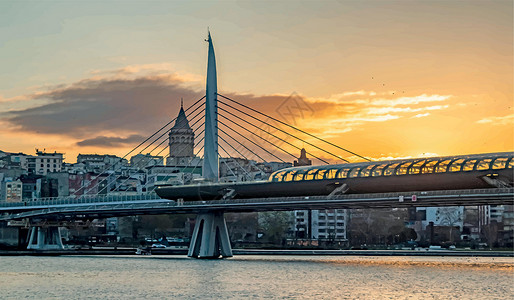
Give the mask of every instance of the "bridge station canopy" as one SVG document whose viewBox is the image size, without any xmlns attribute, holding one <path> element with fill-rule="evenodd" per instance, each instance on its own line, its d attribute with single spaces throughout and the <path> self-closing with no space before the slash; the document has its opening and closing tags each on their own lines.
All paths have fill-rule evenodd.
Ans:
<svg viewBox="0 0 514 300">
<path fill-rule="evenodd" d="M 417 175 L 422 174 L 462 172 L 505 169 L 514 167 L 514 152 L 505 152 L 501 153 L 495 153 L 442 157 L 434 157 L 385 161 L 354 163 L 320 166 L 296 167 L 277 171 L 270 176 L 269 182 L 305 181 L 329 179 L 340 179 L 360 177 L 396 176 L 405 175 Z"/>
</svg>

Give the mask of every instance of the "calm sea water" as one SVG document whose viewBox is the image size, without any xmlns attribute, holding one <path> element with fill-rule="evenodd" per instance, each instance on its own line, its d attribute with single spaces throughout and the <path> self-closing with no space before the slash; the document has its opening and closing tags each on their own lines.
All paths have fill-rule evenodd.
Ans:
<svg viewBox="0 0 514 300">
<path fill-rule="evenodd" d="M 199 260 L 178 256 L 92 256 L 22 257 L 0 257 L 0 299 L 221 299 L 267 298 L 305 299 L 309 298 L 322 299 L 514 299 L 514 258 L 458 258 L 436 257 L 352 257 L 330 256 L 315 257 L 283 256 L 242 256 L 221 260 Z"/>
</svg>

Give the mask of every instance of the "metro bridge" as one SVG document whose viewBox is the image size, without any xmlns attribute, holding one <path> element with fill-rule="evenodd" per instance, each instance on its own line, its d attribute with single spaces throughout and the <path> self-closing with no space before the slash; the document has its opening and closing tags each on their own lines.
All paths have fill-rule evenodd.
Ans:
<svg viewBox="0 0 514 300">
<path fill-rule="evenodd" d="M 5 203 L 0 206 L 0 220 L 24 224 L 30 228 L 28 242 L 28 249 L 61 249 L 62 243 L 58 227 L 77 220 L 88 220 L 99 218 L 155 214 L 197 213 L 197 217 L 188 256 L 198 258 L 231 257 L 232 253 L 228 233 L 223 214 L 227 212 L 246 212 L 280 210 L 351 208 L 376 208 L 512 204 L 514 196 L 512 181 L 513 153 L 502 153 L 473 156 L 461 156 L 427 159 L 416 159 L 375 163 L 364 157 L 264 114 L 217 92 L 217 81 L 215 55 L 210 32 L 207 40 L 209 44 L 206 95 L 185 110 L 181 109 L 172 130 L 183 134 L 179 141 L 194 140 L 194 131 L 190 128 L 185 112 L 191 109 L 192 121 L 204 111 L 202 137 L 193 148 L 204 142 L 194 157 L 203 150 L 202 178 L 206 184 L 198 185 L 161 187 L 168 199 L 162 199 L 153 193 L 132 195 L 82 195 L 97 188 L 99 192 L 106 192 L 107 185 L 99 189 L 100 181 L 89 187 L 84 186 L 69 197 L 61 197 L 31 201 L 23 203 Z M 218 142 L 218 138 L 234 151 L 246 159 L 242 151 L 262 158 L 256 151 L 237 141 L 233 136 L 238 135 L 252 143 L 256 147 L 283 162 L 281 158 L 254 141 L 250 140 L 233 128 L 240 128 L 247 131 L 250 125 L 269 134 L 270 139 L 256 137 L 293 157 L 297 158 L 285 149 L 270 141 L 271 137 L 283 144 L 301 150 L 296 145 L 247 121 L 253 118 L 284 134 L 348 164 L 298 168 L 277 172 L 272 175 L 269 182 L 234 185 L 219 183 L 220 149 L 231 158 L 230 153 Z M 306 134 L 309 138 L 346 152 L 367 162 L 350 164 L 346 159 L 298 137 L 297 133 Z M 171 130 L 159 134 L 172 120 L 131 151 L 126 156 L 156 136 L 153 142 L 142 149 L 140 153 L 157 143 L 150 154 L 166 141 L 157 142 Z M 265 117 L 289 128 L 294 134 L 261 120 Z M 208 194 L 180 194 L 188 189 L 209 190 Z M 305 152 L 322 162 L 328 164 L 326 160 L 311 153 Z M 259 117 L 244 113 L 242 108 L 257 113 Z M 241 169 L 250 180 L 250 174 L 239 164 L 237 169 Z M 229 138 L 239 145 L 238 149 L 227 142 Z M 195 167 L 189 166 L 191 173 L 198 167 L 199 159 Z M 234 115 L 234 111 L 244 114 L 244 118 Z M 227 139 L 218 135 L 218 130 L 226 135 Z M 218 114 L 218 108 L 229 116 Z M 460 178 L 467 178 L 462 187 Z M 260 191 L 255 195 L 255 187 L 260 187 Z M 194 122 L 193 126 L 201 121 L 201 117 Z M 218 102 L 218 95 L 225 100 Z M 235 175 L 239 171 L 229 169 Z M 416 187 L 411 191 L 408 186 Z M 316 189 L 316 194 L 309 193 Z"/>
<path fill-rule="evenodd" d="M 65 226 L 71 221 L 124 216 L 169 214 L 196 214 L 205 221 L 213 223 L 214 233 L 208 232 L 200 235 L 198 231 L 203 228 L 195 228 L 197 240 L 192 240 L 188 256 L 199 257 L 231 257 L 232 253 L 228 233 L 223 237 L 219 232 L 220 228 L 226 230 L 223 212 L 289 211 L 293 208 L 297 210 L 308 209 L 334 209 L 416 207 L 446 206 L 490 205 L 512 204 L 514 196 L 514 188 L 491 188 L 489 189 L 452 190 L 392 193 L 352 194 L 327 196 L 281 197 L 179 202 L 161 199 L 152 195 L 136 195 L 129 197 L 119 197 L 115 200 L 110 197 L 92 197 L 86 201 L 68 198 L 47 199 L 43 202 L 33 202 L 26 206 L 8 206 L 0 207 L 0 221 L 19 221 L 26 220 L 25 226 L 31 226 L 28 243 L 28 249 L 61 249 L 59 226 Z M 212 236 L 216 246 L 207 247 L 194 246 L 202 237 L 207 240 L 203 241 L 204 245 L 209 243 Z"/>
<path fill-rule="evenodd" d="M 511 204 L 514 193 L 514 188 L 491 188 L 489 189 L 450 190 L 414 192 L 390 193 L 353 194 L 327 196 L 279 197 L 199 201 L 177 202 L 146 195 L 140 195 L 140 200 L 130 199 L 120 199 L 116 201 L 108 201 L 102 198 L 93 198 L 86 202 L 58 199 L 60 198 L 50 199 L 42 203 L 34 203 L 28 206 L 16 206 L 0 207 L 0 220 L 5 221 L 41 218 L 53 220 L 88 219 L 141 215 L 172 214 L 182 213 L 187 214 L 196 214 L 214 211 L 233 212 L 288 211 L 293 207 L 297 210 L 382 208 L 422 207 L 439 206 L 463 206 Z"/>
</svg>

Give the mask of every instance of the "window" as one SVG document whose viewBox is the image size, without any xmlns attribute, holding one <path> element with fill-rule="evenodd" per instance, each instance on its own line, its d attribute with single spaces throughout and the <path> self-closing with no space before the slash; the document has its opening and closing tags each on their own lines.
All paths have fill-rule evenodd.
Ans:
<svg viewBox="0 0 514 300">
<path fill-rule="evenodd" d="M 371 165 L 367 167 L 361 171 L 360 176 L 361 177 L 366 177 L 370 176 L 371 172 L 371 170 L 375 168 L 378 165 Z"/>
<path fill-rule="evenodd" d="M 439 160 L 432 160 L 428 162 L 421 168 L 421 173 L 424 174 L 429 174 L 434 172 L 433 168 L 436 163 L 437 165 L 438 161 Z"/>
<path fill-rule="evenodd" d="M 338 171 L 338 169 L 331 169 L 326 172 L 325 177 L 327 179 L 332 179 L 336 178 L 336 175 Z"/>
<path fill-rule="evenodd" d="M 294 174 L 295 176 L 296 171 L 290 171 L 286 173 L 283 177 L 283 181 L 292 181 L 293 179 Z"/>
<path fill-rule="evenodd" d="M 447 170 L 448 164 L 452 161 L 448 159 L 442 161 L 438 164 L 435 166 L 434 170 L 437 174 L 438 173 L 446 172 Z"/>
<path fill-rule="evenodd" d="M 490 168 L 490 164 L 492 160 L 493 159 L 483 159 L 478 162 L 476 166 L 476 170 L 486 170 Z"/>
<path fill-rule="evenodd" d="M 315 177 L 316 180 L 320 180 L 324 178 L 324 176 L 327 171 L 328 170 L 319 170 Z"/>
<path fill-rule="evenodd" d="M 374 169 L 373 170 L 371 176 L 375 177 L 377 176 L 381 176 L 383 170 L 386 165 L 387 164 L 383 164 L 378 166 Z"/>
<path fill-rule="evenodd" d="M 506 165 L 508 158 L 498 158 L 494 160 L 492 167 L 492 169 L 502 169 L 506 167 Z"/>
<path fill-rule="evenodd" d="M 410 166 L 408 170 L 408 174 L 420 174 L 421 172 L 421 166 L 426 163 L 426 160 L 421 160 L 414 163 Z"/>
<path fill-rule="evenodd" d="M 303 169 L 302 170 L 298 170 L 295 174 L 293 180 L 295 181 L 299 181 L 303 180 L 304 176 L 304 174 L 305 174 L 307 170 Z"/>
<path fill-rule="evenodd" d="M 463 159 L 457 159 L 459 160 L 455 160 L 449 167 L 448 171 L 451 172 L 457 172 L 461 171 L 462 165 L 463 164 L 465 160 Z"/>
<path fill-rule="evenodd" d="M 349 169 L 347 168 L 343 168 L 345 169 L 341 169 L 338 174 L 337 178 L 347 178 L 348 176 Z"/>
<path fill-rule="evenodd" d="M 471 171 L 473 170 L 475 165 L 477 161 L 477 159 L 474 159 L 466 161 L 462 167 L 462 171 Z"/>
<path fill-rule="evenodd" d="M 405 162 L 398 166 L 395 171 L 395 175 L 403 175 L 407 174 L 408 168 L 412 163 L 411 161 L 407 161 L 409 162 Z"/>
<path fill-rule="evenodd" d="M 385 176 L 389 176 L 394 174 L 395 167 L 396 168 L 399 164 L 400 163 L 396 163 L 394 164 L 389 165 L 384 169 L 383 174 Z"/>
<path fill-rule="evenodd" d="M 319 224 L 317 225 L 322 226 L 326 226 L 326 223 L 324 222 L 319 222 Z"/>
<path fill-rule="evenodd" d="M 276 172 L 275 174 L 270 177 L 271 181 L 273 182 L 277 182 L 282 181 L 282 178 L 284 174 L 287 171 L 279 171 L 281 172 Z"/>
<path fill-rule="evenodd" d="M 352 169 L 351 170 L 348 177 L 352 178 L 357 177 L 361 168 L 360 167 L 356 167 Z"/>
<path fill-rule="evenodd" d="M 304 180 L 313 180 L 316 172 L 319 170 L 317 169 L 312 169 L 308 171 L 307 174 L 304 175 Z"/>
<path fill-rule="evenodd" d="M 514 158 L 511 158 L 510 162 L 509 163 L 507 168 L 514 168 Z"/>
</svg>

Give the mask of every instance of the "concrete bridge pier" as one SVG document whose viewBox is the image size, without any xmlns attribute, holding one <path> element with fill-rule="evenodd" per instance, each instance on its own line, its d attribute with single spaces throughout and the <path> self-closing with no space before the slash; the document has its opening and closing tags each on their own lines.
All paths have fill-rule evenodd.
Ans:
<svg viewBox="0 0 514 300">
<path fill-rule="evenodd" d="M 34 226 L 29 229 L 27 249 L 40 250 L 60 250 L 64 249 L 62 242 L 60 231 L 59 227 L 55 226 Z"/>
<path fill-rule="evenodd" d="M 189 248 L 188 256 L 195 258 L 205 259 L 232 257 L 232 251 L 226 223 L 224 217 L 224 213 L 221 211 L 216 211 L 212 212 L 202 213 L 197 215 L 196 222 Z"/>
</svg>

